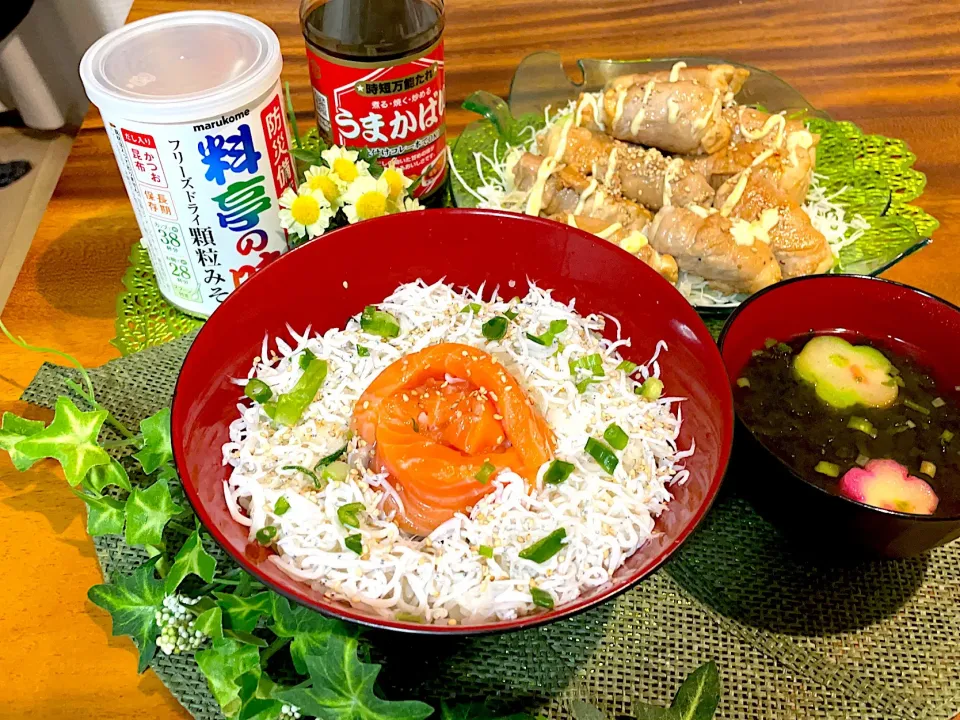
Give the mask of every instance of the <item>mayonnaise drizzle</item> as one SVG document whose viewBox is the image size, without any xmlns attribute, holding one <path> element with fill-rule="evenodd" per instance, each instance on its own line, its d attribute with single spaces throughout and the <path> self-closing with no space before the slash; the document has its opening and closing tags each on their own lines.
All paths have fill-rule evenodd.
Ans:
<svg viewBox="0 0 960 720">
<path fill-rule="evenodd" d="M 593 118 L 595 123 L 603 129 L 599 111 L 598 98 L 597 94 L 587 93 L 583 93 L 577 106 L 574 113 L 576 126 L 581 126 L 583 121 L 583 110 L 587 107 L 591 107 L 593 111 Z"/>
<path fill-rule="evenodd" d="M 769 116 L 759 131 L 755 132 L 751 132 L 743 123 L 743 112 L 744 108 L 741 107 L 739 111 L 740 127 L 742 135 L 748 140 L 754 141 L 759 140 L 765 137 L 776 127 L 778 128 L 778 135 L 775 141 L 775 146 L 781 145 L 783 131 L 785 127 L 785 119 L 782 115 L 774 114 Z"/>
<path fill-rule="evenodd" d="M 604 184 L 608 186 L 611 184 L 616 171 L 617 153 L 618 148 L 615 144 L 611 150 L 607 159 L 607 166 L 604 178 Z"/>
<path fill-rule="evenodd" d="M 636 135 L 639 131 L 645 119 L 646 111 L 646 107 L 656 83 L 653 79 L 646 83 L 641 101 L 641 107 L 631 122 L 630 129 L 632 135 Z"/>
<path fill-rule="evenodd" d="M 615 112 L 611 122 L 611 130 L 622 116 L 627 92 L 625 89 L 619 89 L 617 93 L 617 100 L 615 108 Z"/>
<path fill-rule="evenodd" d="M 647 238 L 639 231 L 633 229 L 629 235 L 620 241 L 620 247 L 625 250 L 633 254 L 635 254 L 648 244 Z"/>
<path fill-rule="evenodd" d="M 575 214 L 580 214 L 583 210 L 586 202 L 589 197 L 597 188 L 598 184 L 595 178 L 591 178 L 589 185 L 584 190 L 580 195 L 578 203 L 575 209 Z"/>
<path fill-rule="evenodd" d="M 577 226 L 576 218 L 574 214 L 569 214 L 568 212 L 567 217 L 567 224 L 572 227 L 580 229 L 578 225 Z"/>
<path fill-rule="evenodd" d="M 728 217 L 730 213 L 742 197 L 751 172 L 751 168 L 747 168 L 740 173 L 740 176 L 733 190 L 721 206 L 720 211 L 721 216 Z"/>
<path fill-rule="evenodd" d="M 556 161 L 552 158 L 545 158 L 538 169 L 536 179 L 530 191 L 525 210 L 525 214 L 536 216 L 540 213 L 546 181 L 556 168 Z"/>
<path fill-rule="evenodd" d="M 675 157 L 670 160 L 667 164 L 664 173 L 662 200 L 662 206 L 665 207 L 671 205 L 672 191 L 670 184 L 676 178 L 683 166 L 683 158 Z"/>
<path fill-rule="evenodd" d="M 692 124 L 693 128 L 697 129 L 701 129 L 705 127 L 715 112 L 718 106 L 719 97 L 720 93 L 719 89 L 714 89 L 712 99 L 707 111 L 704 116 L 695 120 Z"/>
<path fill-rule="evenodd" d="M 603 239 L 609 239 L 613 234 L 622 229 L 622 223 L 618 222 L 615 222 L 605 228 L 594 233 L 594 234 Z"/>
<path fill-rule="evenodd" d="M 674 124 L 678 121 L 680 108 L 679 104 L 673 97 L 667 99 L 668 115 L 668 124 Z"/>
<path fill-rule="evenodd" d="M 808 151 L 813 145 L 813 137 L 811 133 L 805 130 L 801 130 L 790 133 L 787 137 L 787 148 L 791 165 L 798 166 L 797 148 L 800 147 Z"/>
<path fill-rule="evenodd" d="M 554 161 L 560 161 L 563 157 L 568 139 L 569 131 L 573 124 L 573 118 L 569 118 L 564 123 L 562 127 L 559 140 L 558 145 L 552 157 Z"/>
<path fill-rule="evenodd" d="M 752 162 L 750 167 L 754 167 L 759 165 L 766 161 L 770 157 L 776 152 L 774 148 L 768 148 L 756 156 L 756 157 Z"/>
<path fill-rule="evenodd" d="M 680 70 L 687 67 L 687 64 L 683 61 L 679 61 L 672 66 L 669 77 L 669 82 L 673 83 L 679 81 L 679 76 Z"/>
</svg>

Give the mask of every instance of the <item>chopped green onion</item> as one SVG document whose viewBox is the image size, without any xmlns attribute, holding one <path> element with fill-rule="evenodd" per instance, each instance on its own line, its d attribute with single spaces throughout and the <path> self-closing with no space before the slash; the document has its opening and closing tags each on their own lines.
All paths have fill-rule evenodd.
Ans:
<svg viewBox="0 0 960 720">
<path fill-rule="evenodd" d="M 478 554 L 484 557 L 491 559 L 493 558 L 494 554 L 493 548 L 489 546 L 485 545 L 480 545 L 478 548 Z"/>
<path fill-rule="evenodd" d="M 348 445 L 345 443 L 342 447 L 330 454 L 324 457 L 315 465 L 314 470 L 316 471 L 321 469 L 335 460 L 339 458 L 346 452 Z"/>
<path fill-rule="evenodd" d="M 871 460 L 867 455 L 859 454 L 855 461 L 858 466 L 863 467 Z"/>
<path fill-rule="evenodd" d="M 851 428 L 867 434 L 873 438 L 877 438 L 877 431 L 871 422 L 864 418 L 857 416 L 851 416 L 848 421 L 847 425 Z"/>
<path fill-rule="evenodd" d="M 315 354 L 308 348 L 303 350 L 299 357 L 298 362 L 300 369 L 306 370 L 312 360 L 316 358 Z"/>
<path fill-rule="evenodd" d="M 463 307 L 460 311 L 462 313 L 469 313 L 478 314 L 481 310 L 481 305 L 478 303 L 469 303 Z"/>
<path fill-rule="evenodd" d="M 759 350 L 754 350 L 752 351 L 751 352 L 751 356 L 755 358 L 763 355 L 763 351 Z"/>
<path fill-rule="evenodd" d="M 595 377 L 603 377 L 604 373 L 602 361 L 602 357 L 598 353 L 594 353 L 577 359 L 570 359 L 568 363 L 571 375 L 577 376 L 579 370 L 584 370 L 588 371 Z"/>
<path fill-rule="evenodd" d="M 955 435 L 953 432 L 946 428 L 941 434 L 940 439 L 943 444 L 948 444 L 954 439 Z"/>
<path fill-rule="evenodd" d="M 893 379 L 895 379 L 895 383 L 897 386 L 902 388 L 905 387 L 905 382 L 902 378 L 902 377 L 898 375 Z"/>
<path fill-rule="evenodd" d="M 389 313 L 379 310 L 373 305 L 368 305 L 364 309 L 361 315 L 360 325 L 362 330 L 370 334 L 379 336 L 385 338 L 396 338 L 400 333 L 400 325 L 397 319 Z"/>
<path fill-rule="evenodd" d="M 773 338 L 767 338 L 764 342 L 764 346 L 766 349 L 770 349 L 777 345 L 777 340 Z"/>
<path fill-rule="evenodd" d="M 277 516 L 281 516 L 285 514 L 291 507 L 289 502 L 285 496 L 281 496 L 276 502 L 274 508 L 274 512 Z"/>
<path fill-rule="evenodd" d="M 255 537 L 258 543 L 265 546 L 271 544 L 278 534 L 278 529 L 274 526 L 266 526 L 257 531 Z"/>
<path fill-rule="evenodd" d="M 358 528 L 360 523 L 357 514 L 365 510 L 364 504 L 359 502 L 354 502 L 340 506 L 337 510 L 337 515 L 338 519 L 343 526 L 348 527 Z"/>
<path fill-rule="evenodd" d="M 903 398 L 903 405 L 908 408 L 915 411 L 925 415 L 929 415 L 931 410 L 915 402 L 909 398 Z"/>
<path fill-rule="evenodd" d="M 652 377 L 645 380 L 642 385 L 634 389 L 635 393 L 643 397 L 648 400 L 653 401 L 657 400 L 661 397 L 664 385 L 659 378 Z"/>
<path fill-rule="evenodd" d="M 476 480 L 482 484 L 486 484 L 496 471 L 496 467 L 488 461 L 485 461 L 479 470 L 474 476 Z"/>
<path fill-rule="evenodd" d="M 840 473 L 840 469 L 838 465 L 825 461 L 819 461 L 814 469 L 817 472 L 834 478 L 838 477 Z"/>
<path fill-rule="evenodd" d="M 360 533 L 348 535 L 344 539 L 344 543 L 345 547 L 358 555 L 363 554 L 362 537 Z"/>
<path fill-rule="evenodd" d="M 905 424 L 908 428 L 912 429 L 916 428 L 916 424 L 911 420 L 908 419 Z"/>
<path fill-rule="evenodd" d="M 941 397 L 936 397 L 931 401 L 931 405 L 935 408 L 939 408 L 943 407 L 946 403 Z"/>
<path fill-rule="evenodd" d="M 420 623 L 421 625 L 424 621 L 424 618 L 420 616 L 411 613 L 401 612 L 397 612 L 394 616 L 396 620 L 404 622 Z"/>
<path fill-rule="evenodd" d="M 502 339 L 505 335 L 507 330 L 508 322 L 507 318 L 503 316 L 496 316 L 482 324 L 482 334 L 485 339 L 493 341 Z"/>
<path fill-rule="evenodd" d="M 792 351 L 789 345 L 780 341 L 775 347 L 776 350 L 783 353 L 791 353 Z"/>
<path fill-rule="evenodd" d="M 579 394 L 583 394 L 590 385 L 595 384 L 601 382 L 595 378 L 591 377 L 587 377 L 575 383 L 575 386 Z"/>
<path fill-rule="evenodd" d="M 512 309 L 505 312 L 504 311 L 504 315 L 508 320 L 513 321 L 518 317 L 519 313 L 518 311 Z"/>
<path fill-rule="evenodd" d="M 551 462 L 543 476 L 543 480 L 545 484 L 557 485 L 565 481 L 572 473 L 574 469 L 574 464 L 560 460 L 555 460 Z"/>
<path fill-rule="evenodd" d="M 542 346 L 551 346 L 557 335 L 565 331 L 568 324 L 566 320 L 554 320 L 549 323 L 548 331 L 538 336 L 530 333 L 526 333 L 526 337 L 533 342 Z"/>
<path fill-rule="evenodd" d="M 563 548 L 563 541 L 566 537 L 566 532 L 564 528 L 559 528 L 550 534 L 533 544 L 525 548 L 519 552 L 519 557 L 539 563 L 545 562 L 558 553 Z"/>
<path fill-rule="evenodd" d="M 314 472 L 307 468 L 299 465 L 286 465 L 281 468 L 283 470 L 295 470 L 311 478 L 316 488 L 321 488 L 322 484 L 321 481 Z"/>
<path fill-rule="evenodd" d="M 335 461 L 323 468 L 320 478 L 328 481 L 341 482 L 347 479 L 349 468 L 345 462 L 339 461 Z"/>
<path fill-rule="evenodd" d="M 328 371 L 327 361 L 314 358 L 290 391 L 279 395 L 274 418 L 278 423 L 289 426 L 295 425 L 300 419 L 304 411 L 314 399 L 325 379 Z"/>
<path fill-rule="evenodd" d="M 738 387 L 743 388 L 750 388 L 750 379 L 743 377 L 737 379 L 736 383 Z"/>
<path fill-rule="evenodd" d="M 269 385 L 260 379 L 254 378 L 248 381 L 244 389 L 245 396 L 258 403 L 263 404 L 272 398 L 273 392 Z"/>
<path fill-rule="evenodd" d="M 626 448 L 629 438 L 622 428 L 615 423 L 611 423 L 604 432 L 603 436 L 607 443 L 616 450 L 622 450 Z"/>
<path fill-rule="evenodd" d="M 360 357 L 367 357 L 371 354 L 367 347 L 360 345 L 356 346 L 357 355 Z"/>
<path fill-rule="evenodd" d="M 624 371 L 628 375 L 633 373 L 639 366 L 635 363 L 628 360 L 624 360 L 619 363 L 615 369 Z"/>
<path fill-rule="evenodd" d="M 277 403 L 272 401 L 262 404 L 262 408 L 264 412 L 271 420 L 275 420 Z"/>
<path fill-rule="evenodd" d="M 553 609 L 554 605 L 553 597 L 547 592 L 538 588 L 532 587 L 530 590 L 531 597 L 534 605 L 548 609 Z"/>
<path fill-rule="evenodd" d="M 920 466 L 920 472 L 932 478 L 935 477 L 936 471 L 936 465 L 928 461 L 923 461 Z"/>
<path fill-rule="evenodd" d="M 591 437 L 586 440 L 585 450 L 608 474 L 612 475 L 618 465 L 619 461 L 613 451 L 605 444 Z"/>
</svg>

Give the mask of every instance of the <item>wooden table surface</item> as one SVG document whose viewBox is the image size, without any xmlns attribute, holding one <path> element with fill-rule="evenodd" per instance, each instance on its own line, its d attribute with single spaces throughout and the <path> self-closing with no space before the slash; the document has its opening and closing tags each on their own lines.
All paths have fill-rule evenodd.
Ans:
<svg viewBox="0 0 960 720">
<path fill-rule="evenodd" d="M 960 3 L 940 0 L 820 0 L 649 0 L 645 2 L 596 1 L 458 0 L 448 3 L 446 36 L 448 126 L 456 134 L 471 118 L 458 107 L 466 95 L 477 88 L 505 95 L 514 68 L 527 53 L 558 48 L 570 67 L 578 56 L 622 58 L 706 54 L 754 64 L 780 74 L 816 105 L 871 132 L 905 138 L 919 158 L 916 166 L 928 176 L 928 187 L 919 203 L 943 223 L 933 245 L 896 266 L 888 275 L 960 303 L 960 246 L 954 234 L 960 226 Z M 0 528 L 4 539 L 0 575 L 6 579 L 0 664 L 5 700 L 0 707 L 0 718 L 182 718 L 189 717 L 150 671 L 139 677 L 130 640 L 110 637 L 110 618 L 86 600 L 86 590 L 100 579 L 92 544 L 85 534 L 83 506 L 48 463 L 22 475 L 15 472 L 4 455 L 0 463 Z M 97 111 L 91 108 L 2 318 L 9 328 L 36 344 L 70 351 L 89 367 L 119 355 L 108 342 L 114 335 L 115 303 L 131 246 L 140 236 Z M 135 0 L 131 19 L 177 10 L 207 6 L 256 16 L 278 32 L 301 128 L 312 123 L 312 106 L 295 0 L 226 0 L 202 3 L 186 0 Z M 44 358 L 0 344 L 0 406 L 35 417 L 49 416 L 16 400 Z"/>
</svg>

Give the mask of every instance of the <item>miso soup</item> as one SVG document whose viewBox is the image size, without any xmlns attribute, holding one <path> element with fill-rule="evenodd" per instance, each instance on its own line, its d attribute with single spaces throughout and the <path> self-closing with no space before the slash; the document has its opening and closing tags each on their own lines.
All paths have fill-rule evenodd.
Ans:
<svg viewBox="0 0 960 720">
<path fill-rule="evenodd" d="M 904 346 L 874 344 L 854 335 L 836 333 L 799 336 L 781 343 L 770 338 L 752 357 L 736 382 L 734 397 L 739 417 L 761 443 L 808 481 L 836 494 L 893 511 L 942 516 L 960 515 L 960 394 L 957 387 L 941 387 L 936 383 L 927 369 L 915 360 Z"/>
</svg>

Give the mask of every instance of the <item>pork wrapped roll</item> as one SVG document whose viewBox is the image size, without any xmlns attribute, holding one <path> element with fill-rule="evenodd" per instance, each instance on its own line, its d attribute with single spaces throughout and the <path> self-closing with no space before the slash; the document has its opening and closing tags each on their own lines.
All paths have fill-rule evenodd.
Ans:
<svg viewBox="0 0 960 720">
<path fill-rule="evenodd" d="M 694 170 L 691 161 L 681 158 L 667 158 L 655 148 L 646 149 L 615 140 L 605 134 L 572 125 L 572 118 L 565 122 L 555 124 L 537 138 L 541 154 L 554 159 L 585 175 L 590 175 L 604 187 L 654 210 L 666 205 L 712 205 L 714 190 L 703 175 Z"/>
<path fill-rule="evenodd" d="M 727 215 L 734 222 L 733 233 L 740 243 L 763 242 L 769 246 L 780 267 L 783 279 L 829 271 L 834 262 L 834 256 L 823 234 L 814 228 L 806 212 L 777 187 L 774 177 L 761 171 L 748 169 L 739 177 L 730 179 L 717 193 L 716 203 L 721 215 Z"/>
<path fill-rule="evenodd" d="M 769 246 L 762 242 L 754 242 L 748 245 L 739 243 L 732 233 L 733 221 L 717 213 L 697 208 L 664 207 L 658 212 L 646 233 L 650 243 L 659 253 L 673 255 L 680 269 L 702 277 L 713 287 L 723 292 L 752 293 L 781 280 L 781 270 Z"/>
</svg>

